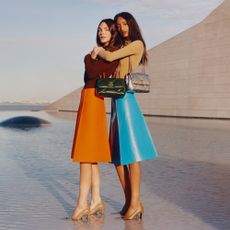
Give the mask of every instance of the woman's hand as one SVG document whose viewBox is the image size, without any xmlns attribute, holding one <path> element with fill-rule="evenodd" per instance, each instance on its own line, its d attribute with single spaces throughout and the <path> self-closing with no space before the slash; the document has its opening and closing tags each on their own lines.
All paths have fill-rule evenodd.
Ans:
<svg viewBox="0 0 230 230">
<path fill-rule="evenodd" d="M 91 53 L 91 57 L 92 59 L 96 59 L 98 54 L 103 48 L 101 47 L 95 46 L 97 47 L 94 47 Z"/>
</svg>

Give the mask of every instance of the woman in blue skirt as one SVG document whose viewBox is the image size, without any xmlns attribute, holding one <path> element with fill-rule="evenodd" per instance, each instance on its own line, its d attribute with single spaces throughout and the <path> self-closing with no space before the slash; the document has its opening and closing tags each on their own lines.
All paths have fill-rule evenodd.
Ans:
<svg viewBox="0 0 230 230">
<path fill-rule="evenodd" d="M 112 160 L 115 165 L 125 196 L 125 203 L 120 213 L 126 220 L 142 217 L 144 209 L 140 199 L 140 187 L 141 173 L 140 162 L 144 160 L 156 158 L 157 156 L 157 152 L 150 133 L 133 91 L 128 91 L 124 97 L 112 100 L 112 107 L 110 127 L 110 144 L 112 152 Z M 114 19 L 118 30 L 123 38 L 123 48 L 113 52 L 109 52 L 99 46 L 94 49 L 99 56 L 107 61 L 111 61 L 119 59 L 119 77 L 124 78 L 130 70 L 135 70 L 139 64 L 146 64 L 147 58 L 146 46 L 137 23 L 133 16 L 127 12 L 123 12 L 116 15 Z"/>
</svg>

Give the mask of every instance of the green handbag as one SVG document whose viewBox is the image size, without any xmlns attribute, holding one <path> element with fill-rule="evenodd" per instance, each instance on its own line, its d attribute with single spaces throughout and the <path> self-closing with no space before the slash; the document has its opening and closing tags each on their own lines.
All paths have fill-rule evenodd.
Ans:
<svg viewBox="0 0 230 230">
<path fill-rule="evenodd" d="M 122 97 L 125 95 L 126 91 L 126 87 L 125 80 L 122 78 L 117 78 L 113 77 L 109 76 L 111 77 L 101 78 L 96 81 L 96 93 L 104 97 L 108 97 L 117 98 Z"/>
</svg>

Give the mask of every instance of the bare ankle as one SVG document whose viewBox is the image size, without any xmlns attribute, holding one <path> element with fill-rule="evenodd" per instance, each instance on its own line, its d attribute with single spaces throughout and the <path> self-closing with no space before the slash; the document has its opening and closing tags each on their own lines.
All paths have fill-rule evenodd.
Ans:
<svg viewBox="0 0 230 230">
<path fill-rule="evenodd" d="M 81 209 L 83 209 L 87 207 L 88 206 L 88 202 L 86 201 L 78 201 L 76 205 L 76 208 Z"/>
<path fill-rule="evenodd" d="M 94 205 L 100 203 L 102 201 L 101 197 L 96 197 L 98 198 L 93 198 L 91 199 L 91 203 L 89 204 Z"/>
</svg>

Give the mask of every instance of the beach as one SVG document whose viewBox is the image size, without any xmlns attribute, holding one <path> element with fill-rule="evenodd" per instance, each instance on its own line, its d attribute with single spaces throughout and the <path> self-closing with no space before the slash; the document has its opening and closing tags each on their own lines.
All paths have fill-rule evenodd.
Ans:
<svg viewBox="0 0 230 230">
<path fill-rule="evenodd" d="M 54 116 L 43 111 L 38 112 L 26 111 L 0 111 L 0 121 L 14 116 L 23 115 L 35 116 L 49 121 L 52 125 L 48 127 L 42 127 L 25 131 L 23 130 L 0 128 L 0 197 L 1 201 L 0 212 L 0 229 L 47 230 L 103 229 L 116 230 L 163 230 L 230 230 L 230 187 L 229 183 L 230 175 L 230 120 L 202 119 L 189 119 L 145 117 L 159 153 L 159 158 L 155 160 L 143 161 L 142 166 L 142 179 L 141 192 L 142 202 L 145 208 L 144 218 L 140 221 L 123 221 L 118 214 L 123 204 L 123 195 L 113 164 L 100 164 L 102 184 L 101 185 L 102 197 L 106 205 L 105 215 L 100 218 L 93 217 L 89 219 L 88 223 L 74 222 L 68 219 L 74 207 L 79 187 L 79 165 L 71 162 L 70 155 L 75 122 L 73 114 L 64 114 L 58 114 Z"/>
</svg>

